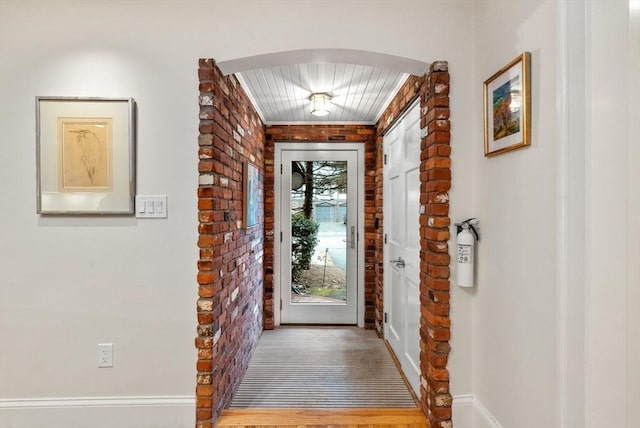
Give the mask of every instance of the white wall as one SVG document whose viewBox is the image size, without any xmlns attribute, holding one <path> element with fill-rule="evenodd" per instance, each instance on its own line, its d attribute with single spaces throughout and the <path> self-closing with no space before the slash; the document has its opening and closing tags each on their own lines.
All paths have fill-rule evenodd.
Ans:
<svg viewBox="0 0 640 428">
<path fill-rule="evenodd" d="M 589 29 L 591 34 L 587 62 L 591 72 L 588 87 L 591 97 L 588 103 L 588 130 L 590 138 L 587 150 L 587 230 L 588 234 L 587 263 L 587 351 L 586 408 L 586 424 L 592 427 L 624 427 L 626 416 L 626 337 L 624 333 L 627 320 L 626 310 L 628 265 L 626 246 L 628 215 L 624 202 L 628 195 L 627 179 L 628 133 L 626 111 L 628 107 L 626 100 L 628 64 L 627 48 L 628 32 L 626 2 L 611 2 L 595 1 L 591 3 Z M 622 126 L 610 126 L 612 119 Z M 608 409 L 607 413 L 599 411 L 600 406 Z M 619 62 L 619 67 L 610 66 Z"/>
<path fill-rule="evenodd" d="M 196 352 L 193 343 L 195 328 L 197 237 L 196 189 L 197 183 L 197 58 L 214 56 L 218 61 L 284 50 L 340 47 L 375 51 L 427 61 L 449 59 L 453 86 L 452 96 L 455 186 L 452 192 L 452 214 L 456 219 L 468 215 L 470 156 L 466 151 L 470 138 L 470 57 L 465 49 L 471 36 L 471 10 L 469 1 L 344 1 L 243 0 L 208 1 L 148 0 L 0 0 L 0 125 L 3 154 L 0 158 L 0 344 L 0 427 L 62 426 L 70 427 L 105 424 L 113 426 L 192 426 Z M 43 217 L 35 213 L 35 96 L 66 96 L 134 97 L 138 104 L 137 191 L 141 194 L 168 194 L 169 217 L 165 220 L 136 220 L 132 218 Z M 453 393 L 470 393 L 470 298 L 454 290 L 452 372 Z M 96 344 L 114 342 L 114 369 L 96 368 Z M 313 28 L 330 29 L 320 41 Z M 150 413 L 150 404 L 164 407 Z M 119 397 L 115 401 L 95 397 Z"/>
<path fill-rule="evenodd" d="M 472 36 L 472 9 L 470 4 L 465 6 L 465 10 L 459 10 L 457 17 L 450 17 L 461 27 L 457 35 L 459 39 L 450 41 L 460 44 L 458 48 L 452 48 L 440 54 L 439 58 L 448 60 L 451 83 L 450 99 L 452 186 L 449 193 L 451 226 L 450 231 L 451 237 L 456 237 L 456 229 L 454 223 L 476 216 L 472 206 L 471 186 L 473 177 L 472 172 L 473 141 L 470 123 L 474 113 L 473 105 L 469 101 L 474 89 L 471 71 L 471 59 L 468 41 Z M 448 366 L 450 374 L 450 391 L 453 396 L 454 402 L 452 419 L 455 426 L 462 428 L 471 424 L 471 404 L 468 398 L 472 395 L 472 306 L 475 290 L 469 290 L 455 286 L 455 269 L 452 268 L 450 305 L 451 333 L 450 345 L 451 349 Z M 455 238 L 450 241 L 449 250 L 453 266 L 455 247 Z M 431 20 L 429 26 L 441 21 L 435 17 Z M 426 42 L 428 46 L 432 43 Z"/>
<path fill-rule="evenodd" d="M 589 35 L 587 65 L 589 69 L 587 127 L 590 137 L 587 146 L 587 195 L 586 227 L 588 239 L 587 252 L 587 316 L 585 421 L 588 427 L 636 427 L 640 421 L 640 415 L 636 401 L 640 391 L 640 348 L 640 319 L 637 303 L 640 296 L 640 267 L 638 263 L 640 239 L 640 210 L 638 195 L 638 121 L 640 110 L 637 99 L 639 89 L 637 77 L 640 54 L 638 50 L 638 35 L 640 31 L 638 16 L 640 4 L 636 1 L 599 1 L 592 1 L 587 11 Z"/>
<path fill-rule="evenodd" d="M 194 349 L 197 247 L 196 185 L 197 91 L 195 54 L 186 55 L 165 36 L 142 18 L 142 9 L 125 13 L 123 3 L 55 2 L 4 2 L 0 3 L 0 126 L 3 130 L 0 187 L 3 208 L 0 214 L 1 267 L 0 308 L 0 426 L 42 426 L 46 417 L 50 426 L 87 426 L 87 417 L 118 424 L 118 415 L 144 415 L 139 422 L 167 426 L 193 426 L 196 353 Z M 139 220 L 129 217 L 46 217 L 35 214 L 35 99 L 37 95 L 66 96 L 134 97 L 138 103 L 138 194 L 168 194 L 169 217 L 165 220 Z M 74 407 L 81 404 L 65 401 L 42 403 L 29 400 L 41 398 L 57 398 L 128 397 L 123 403 L 99 401 L 91 412 Z M 97 369 L 97 343 L 114 342 L 114 369 Z M 140 397 L 157 397 L 157 412 L 148 412 L 148 402 Z M 37 412 L 25 405 L 59 407 Z"/>
<path fill-rule="evenodd" d="M 555 391 L 556 337 L 556 199 L 557 174 L 556 169 L 556 7 L 554 1 L 478 1 L 475 6 L 474 49 L 474 98 L 473 203 L 474 215 L 479 217 L 482 237 L 477 247 L 477 289 L 473 304 L 473 397 L 504 427 L 556 426 L 557 395 Z M 483 81 L 525 50 L 531 52 L 531 147 L 486 159 L 483 154 L 482 87 Z"/>
<path fill-rule="evenodd" d="M 640 86 L 633 77 L 640 71 L 640 53 L 638 42 L 640 31 L 640 3 L 635 0 L 597 0 L 583 3 L 565 2 L 567 38 L 562 52 L 566 66 L 565 93 L 558 93 L 565 101 L 565 139 L 558 142 L 567 146 L 563 176 L 566 193 L 565 209 L 566 277 L 564 301 L 565 311 L 559 311 L 560 326 L 559 359 L 560 426 L 615 427 L 636 427 L 640 420 L 640 413 L 634 400 L 640 393 L 640 318 L 636 303 L 640 297 L 640 266 L 636 261 L 640 255 L 640 200 L 636 189 L 639 178 L 637 165 L 640 160 L 637 141 Z"/>
<path fill-rule="evenodd" d="M 640 263 L 636 263 L 640 258 L 640 192 L 636 191 L 640 180 L 640 145 L 637 137 L 640 132 L 640 122 L 635 119 L 640 116 L 640 80 L 631 77 L 628 81 L 629 86 L 628 97 L 629 102 L 628 159 L 628 242 L 628 289 L 626 305 L 627 321 L 627 346 L 626 401 L 627 425 L 630 426 L 640 421 L 640 406 L 636 405 L 635 399 L 640 396 L 640 313 L 637 309 L 637 304 L 640 300 Z M 629 21 L 630 30 L 628 43 L 629 49 L 629 76 L 640 76 L 640 0 L 631 0 L 629 10 L 630 14 Z"/>
<path fill-rule="evenodd" d="M 479 283 L 473 305 L 473 397 L 479 409 L 476 426 L 637 427 L 640 415 L 634 400 L 640 392 L 640 316 L 636 306 L 640 295 L 640 200 L 637 192 L 639 152 L 637 141 L 640 86 L 633 77 L 640 71 L 640 4 L 637 0 L 551 1 L 477 1 L 475 13 L 474 77 L 477 86 L 496 69 L 521 51 L 532 51 L 532 147 L 492 159 L 483 159 L 479 148 L 474 158 L 474 205 L 482 222 L 483 241 L 479 246 Z M 477 109 L 474 136 L 482 135 L 481 112 Z"/>
<path fill-rule="evenodd" d="M 587 71 L 585 65 L 587 56 L 585 39 L 586 23 L 586 2 L 558 2 L 558 60 L 557 69 L 558 117 L 557 162 L 558 180 L 557 191 L 558 201 L 557 241 L 558 245 L 557 296 L 557 368 L 556 385 L 558 397 L 557 426 L 585 426 L 585 371 L 586 267 L 586 163 L 587 133 L 586 129 Z"/>
</svg>

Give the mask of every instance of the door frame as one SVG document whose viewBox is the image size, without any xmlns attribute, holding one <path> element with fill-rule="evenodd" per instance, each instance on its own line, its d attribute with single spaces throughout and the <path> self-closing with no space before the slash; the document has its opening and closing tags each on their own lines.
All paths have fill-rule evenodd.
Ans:
<svg viewBox="0 0 640 428">
<path fill-rule="evenodd" d="M 274 262 L 273 299 L 274 327 L 281 326 L 281 301 L 282 297 L 281 286 L 281 271 L 280 267 L 281 257 L 281 247 L 279 237 L 282 231 L 280 222 L 281 214 L 281 176 L 279 172 L 283 150 L 310 151 L 324 151 L 351 150 L 357 152 L 357 165 L 358 169 L 357 178 L 357 257 L 356 261 L 357 291 L 357 327 L 364 328 L 365 297 L 364 288 L 364 181 L 365 174 L 364 166 L 365 143 L 336 143 L 308 142 L 301 143 L 281 142 L 276 141 L 274 157 L 274 194 L 275 198 L 274 211 Z"/>
</svg>

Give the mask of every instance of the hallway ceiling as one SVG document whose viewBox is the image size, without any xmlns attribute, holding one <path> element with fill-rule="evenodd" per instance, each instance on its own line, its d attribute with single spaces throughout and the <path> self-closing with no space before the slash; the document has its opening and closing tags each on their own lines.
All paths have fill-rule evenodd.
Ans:
<svg viewBox="0 0 640 428">
<path fill-rule="evenodd" d="M 383 111 L 409 75 L 401 71 L 375 66 L 325 62 L 315 62 L 258 68 L 235 72 L 236 76 L 247 93 L 265 124 L 337 124 L 342 123 L 375 124 Z M 310 95 L 316 92 L 325 92 L 332 96 L 330 115 L 323 117 L 312 116 L 310 112 Z"/>
</svg>

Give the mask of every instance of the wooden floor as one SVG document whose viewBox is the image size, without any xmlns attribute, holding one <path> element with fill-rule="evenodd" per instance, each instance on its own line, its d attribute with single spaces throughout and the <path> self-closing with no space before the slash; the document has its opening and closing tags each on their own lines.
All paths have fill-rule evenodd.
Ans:
<svg viewBox="0 0 640 428">
<path fill-rule="evenodd" d="M 417 408 L 412 409 L 408 408 L 397 409 L 389 408 L 371 408 L 369 409 L 329 409 L 325 410 L 317 409 L 262 409 L 240 410 L 225 410 L 215 427 L 222 428 L 267 428 L 294 427 L 298 428 L 313 427 L 354 428 L 377 428 L 381 427 L 394 428 L 424 428 L 430 426 L 421 410 Z"/>
</svg>

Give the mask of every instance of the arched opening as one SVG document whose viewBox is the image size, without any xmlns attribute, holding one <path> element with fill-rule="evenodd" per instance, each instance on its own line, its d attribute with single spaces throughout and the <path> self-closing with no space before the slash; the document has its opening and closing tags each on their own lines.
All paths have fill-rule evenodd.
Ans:
<svg viewBox="0 0 640 428">
<path fill-rule="evenodd" d="M 352 141 L 368 141 L 365 198 L 366 283 L 365 326 L 381 331 L 384 320 L 383 302 L 382 259 L 384 240 L 382 228 L 382 136 L 413 100 L 420 97 L 421 113 L 420 235 L 421 249 L 420 282 L 421 317 L 420 323 L 421 403 L 433 426 L 447 426 L 451 419 L 451 399 L 447 366 L 449 347 L 449 216 L 448 191 L 451 185 L 449 105 L 449 76 L 447 62 L 433 62 L 426 75 L 409 77 L 379 119 L 375 128 L 355 125 L 264 125 L 235 76 L 226 76 L 213 60 L 200 60 L 200 143 L 199 183 L 200 255 L 199 270 L 200 298 L 198 304 L 198 421 L 214 421 L 222 408 L 229 403 L 263 328 L 273 328 L 276 305 L 273 280 L 274 216 L 274 141 L 338 141 L 351 135 Z M 263 228 L 245 230 L 241 228 L 241 168 L 245 161 L 256 163 L 261 171 L 263 215 L 259 216 Z M 227 71 L 249 64 L 236 59 L 235 65 L 227 62 Z M 275 57 L 260 58 L 267 65 Z"/>
</svg>

